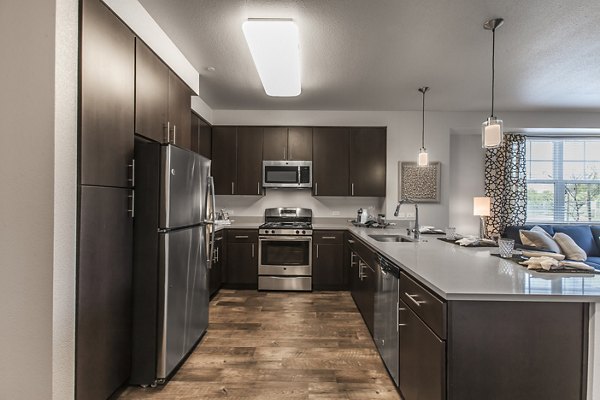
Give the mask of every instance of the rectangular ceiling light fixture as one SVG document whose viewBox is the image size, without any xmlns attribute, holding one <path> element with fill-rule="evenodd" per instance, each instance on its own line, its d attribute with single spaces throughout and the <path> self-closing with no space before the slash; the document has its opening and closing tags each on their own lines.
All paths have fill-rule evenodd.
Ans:
<svg viewBox="0 0 600 400">
<path fill-rule="evenodd" d="M 249 19 L 243 23 L 242 28 L 261 81 L 267 95 L 278 97 L 289 97 L 298 96 L 301 92 L 300 72 L 299 35 L 297 26 L 292 19 Z"/>
</svg>

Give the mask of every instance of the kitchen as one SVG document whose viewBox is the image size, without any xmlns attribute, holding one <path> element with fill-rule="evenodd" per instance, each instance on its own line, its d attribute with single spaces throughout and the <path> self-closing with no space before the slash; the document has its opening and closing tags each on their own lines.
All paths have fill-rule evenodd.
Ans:
<svg viewBox="0 0 600 400">
<path fill-rule="evenodd" d="M 8 392 L 24 398 L 50 398 L 49 387 L 54 386 L 55 398 L 72 398 L 74 390 L 75 296 L 75 239 L 77 232 L 77 134 L 76 98 L 77 90 L 77 6 L 65 1 L 39 7 L 22 3 L 27 12 L 36 7 L 35 17 L 26 23 L 22 20 L 6 21 L 6 29 L 15 29 L 24 39 L 31 36 L 24 28 L 38 33 L 31 49 L 21 49 L 9 76 L 22 76 L 20 92 L 11 81 L 5 82 L 12 99 L 6 101 L 6 121 L 15 121 L 20 133 L 22 121 L 29 121 L 34 125 L 23 133 L 15 151 L 5 150 L 3 171 L 10 172 L 25 153 L 36 163 L 15 175 L 25 180 L 19 183 L 7 175 L 3 220 L 12 231 L 3 228 L 3 266 L 7 271 L 3 291 L 7 308 L 8 324 L 15 330 L 3 332 L 8 359 L 20 360 L 6 374 Z M 312 209 L 316 228 L 330 218 L 345 220 L 354 218 L 358 208 L 373 208 L 373 214 L 383 213 L 391 220 L 398 198 L 398 161 L 414 161 L 421 143 L 421 98 L 416 89 L 425 83 L 433 86 L 427 97 L 431 102 L 426 115 L 426 144 L 431 160 L 441 162 L 441 202 L 421 205 L 422 225 L 457 226 L 458 232 L 476 232 L 478 220 L 462 210 L 469 207 L 473 196 L 482 194 L 482 185 L 465 193 L 454 188 L 467 185 L 482 175 L 482 161 L 476 157 L 480 143 L 470 146 L 489 107 L 489 33 L 481 29 L 481 22 L 492 13 L 482 9 L 473 18 L 472 49 L 473 70 L 485 78 L 472 85 L 483 94 L 475 96 L 482 104 L 452 108 L 453 100 L 477 94 L 458 95 L 425 76 L 413 79 L 397 91 L 407 94 L 400 106 L 350 104 L 349 99 L 359 99 L 356 93 L 344 93 L 338 104 L 321 104 L 314 97 L 302 105 L 286 102 L 277 105 L 263 93 L 257 75 L 254 82 L 255 95 L 263 99 L 253 103 L 238 96 L 238 106 L 222 106 L 215 97 L 213 109 L 199 97 L 192 98 L 192 109 L 213 127 L 297 127 L 314 128 L 332 127 L 357 128 L 361 127 L 386 128 L 385 196 L 352 197 L 350 186 L 347 195 L 322 197 L 312 192 L 323 187 L 301 190 L 265 189 L 264 195 L 217 195 L 217 208 L 227 210 L 236 223 L 263 223 L 265 209 L 276 207 L 303 207 Z M 557 105 L 531 106 L 500 103 L 511 94 L 499 87 L 498 98 L 502 118 L 512 127 L 531 129 L 542 127 L 588 129 L 599 125 L 593 94 L 574 107 L 559 110 Z M 508 39 L 516 27 L 503 10 L 495 10 L 508 19 L 498 38 L 498 61 L 508 56 L 509 43 L 521 56 L 529 50 Z M 414 218 L 413 210 L 407 206 L 401 209 L 398 223 L 405 226 Z M 498 66 L 498 82 L 505 86 L 510 76 Z M 245 53 L 247 73 L 256 74 L 250 55 Z M 22 382 L 28 376 L 41 383 L 36 389 Z M 594 86 L 591 72 L 584 68 L 587 85 Z M 376 20 L 384 18 L 383 11 L 374 10 L 375 15 L 366 13 Z M 472 74 L 464 70 L 455 72 L 463 81 Z M 38 100 L 35 107 L 23 107 L 33 96 Z M 35 74 L 23 65 L 37 65 L 41 72 Z M 181 78 L 189 70 L 185 67 L 176 71 Z M 360 82 L 365 76 L 351 76 L 348 80 Z M 546 92 L 539 95 L 554 99 L 561 97 Z M 39 360 L 38 368 L 31 368 L 30 359 Z M 34 234 L 26 226 L 41 226 Z M 24 281 L 36 284 L 24 291 Z M 177 127 L 176 141 L 184 131 Z M 176 65 L 160 54 L 169 66 Z M 121 187 L 128 188 L 127 175 Z M 124 156 L 120 163 L 131 164 Z M 137 32 L 134 22 L 126 22 Z M 360 71 L 373 71 L 364 65 Z M 588 11 L 597 6 L 587 3 Z M 454 68 L 449 57 L 448 70 Z M 210 72 L 202 70 L 203 79 Z M 383 90 L 373 82 L 375 90 Z M 92 147 L 93 155 L 100 147 Z M 431 71 L 441 71 L 439 65 Z M 305 86 L 307 96 L 312 92 Z M 18 51 L 8 43 L 6 47 Z"/>
</svg>

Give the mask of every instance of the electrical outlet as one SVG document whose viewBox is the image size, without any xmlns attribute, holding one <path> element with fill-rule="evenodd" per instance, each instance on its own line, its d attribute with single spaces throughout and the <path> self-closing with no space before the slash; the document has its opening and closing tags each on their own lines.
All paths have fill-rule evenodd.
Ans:
<svg viewBox="0 0 600 400">
<path fill-rule="evenodd" d="M 332 211 L 332 216 L 340 216 L 340 211 Z"/>
</svg>

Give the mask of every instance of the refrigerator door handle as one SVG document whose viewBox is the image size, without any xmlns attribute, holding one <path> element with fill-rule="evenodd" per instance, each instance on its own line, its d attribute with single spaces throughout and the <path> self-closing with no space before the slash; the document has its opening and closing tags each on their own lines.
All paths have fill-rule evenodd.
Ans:
<svg viewBox="0 0 600 400">
<path fill-rule="evenodd" d="M 207 268 L 212 270 L 215 235 L 215 226 L 214 228 L 215 220 L 214 209 L 216 202 L 214 187 L 214 180 L 212 176 L 208 176 L 208 192 L 210 196 L 211 200 L 211 210 L 209 213 L 208 204 L 205 205 L 205 209 L 208 217 L 204 221 L 205 226 L 210 227 L 211 233 L 209 243 L 209 249 L 207 253 Z M 205 201 L 208 203 L 208 196 Z"/>
</svg>

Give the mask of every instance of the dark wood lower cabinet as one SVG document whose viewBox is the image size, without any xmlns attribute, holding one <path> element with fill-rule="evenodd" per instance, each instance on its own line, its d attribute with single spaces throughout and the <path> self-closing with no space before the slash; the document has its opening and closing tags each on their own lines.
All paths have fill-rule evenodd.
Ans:
<svg viewBox="0 0 600 400">
<path fill-rule="evenodd" d="M 215 233 L 215 238 L 213 250 L 213 260 L 211 268 L 209 272 L 209 293 L 211 297 L 219 290 L 222 284 L 223 267 L 224 251 L 224 238 L 223 231 L 218 231 L 220 232 Z"/>
<path fill-rule="evenodd" d="M 130 373 L 131 357 L 132 259 L 133 248 L 132 239 L 133 220 L 128 213 L 131 190 L 117 188 L 81 186 L 80 191 L 80 217 L 77 283 L 76 336 L 76 398 L 82 400 L 106 399 L 127 381 Z"/>
<path fill-rule="evenodd" d="M 321 244 L 317 243 L 313 245 L 313 264 L 312 268 L 313 282 L 313 289 L 318 290 L 344 290 L 343 257 L 343 245 L 339 244 Z"/>
<path fill-rule="evenodd" d="M 227 287 L 235 288 L 254 289 L 258 289 L 258 230 L 250 230 L 232 229 L 227 232 L 227 260 L 226 283 Z"/>
</svg>

